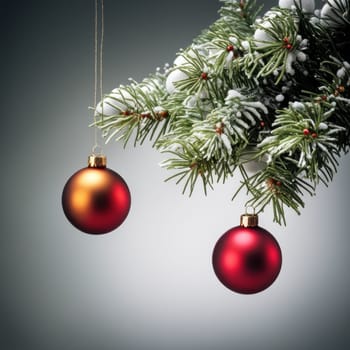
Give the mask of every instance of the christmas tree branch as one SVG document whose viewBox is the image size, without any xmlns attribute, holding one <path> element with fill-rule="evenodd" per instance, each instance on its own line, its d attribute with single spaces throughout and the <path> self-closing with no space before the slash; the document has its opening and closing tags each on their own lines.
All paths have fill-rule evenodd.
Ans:
<svg viewBox="0 0 350 350">
<path fill-rule="evenodd" d="M 107 142 L 113 139 L 123 141 L 125 145 L 134 137 L 134 145 L 141 144 L 147 139 L 153 140 L 156 148 L 169 157 L 160 164 L 173 173 L 167 178 L 183 184 L 183 191 L 192 194 L 198 181 L 202 183 L 205 193 L 217 182 L 226 180 L 238 171 L 243 179 L 233 199 L 244 188 L 249 196 L 247 203 L 261 212 L 271 205 L 275 221 L 280 224 L 286 224 L 285 208 L 289 207 L 299 213 L 304 205 L 303 194 L 312 195 L 320 182 L 326 185 L 333 179 L 338 167 L 338 160 L 342 153 L 350 150 L 350 65 L 348 61 L 350 57 L 350 0 L 331 0 L 319 11 L 314 12 L 313 1 L 280 2 L 283 6 L 275 7 L 258 18 L 261 9 L 254 0 L 222 0 L 220 18 L 198 36 L 188 48 L 179 52 L 172 67 L 166 66 L 163 73 L 159 71 L 138 83 L 133 81 L 127 86 L 121 86 L 105 96 L 96 109 L 96 126 L 102 129 Z"/>
</svg>

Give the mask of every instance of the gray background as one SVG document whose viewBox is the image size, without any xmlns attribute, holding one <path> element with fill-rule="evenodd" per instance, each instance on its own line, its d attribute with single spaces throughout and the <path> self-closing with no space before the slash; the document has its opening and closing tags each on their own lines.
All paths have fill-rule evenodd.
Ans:
<svg viewBox="0 0 350 350">
<path fill-rule="evenodd" d="M 133 199 L 131 213 L 121 228 L 106 236 L 92 236 L 78 232 L 66 220 L 60 206 L 61 191 L 68 177 L 85 164 L 93 142 L 93 132 L 87 126 L 92 119 L 86 108 L 93 103 L 93 1 L 8 0 L 0 2 L 1 50 L 1 164 L 1 287 L 0 291 L 1 349 L 72 350 L 114 349 L 121 350 L 212 350 L 344 349 L 350 346 L 350 288 L 348 247 L 350 242 L 348 221 L 350 161 L 348 155 L 341 159 L 338 174 L 328 189 L 320 185 L 315 198 L 306 198 L 306 208 L 300 217 L 288 211 L 288 227 L 273 224 L 270 212 L 260 216 L 261 225 L 274 234 L 282 247 L 284 262 L 279 278 L 268 290 L 256 295 L 246 296 L 233 293 L 220 284 L 211 269 L 211 253 L 216 240 L 229 228 L 237 225 L 246 198 L 243 193 L 234 204 L 229 200 L 238 183 L 238 178 L 217 187 L 205 197 L 199 188 L 189 200 L 174 183 L 163 183 L 168 173 L 157 166 L 162 158 L 148 143 L 143 147 L 122 149 L 119 144 L 111 143 L 105 147 L 109 166 L 121 174 L 129 184 Z M 198 0 L 118 1 L 106 0 L 105 75 L 104 92 L 126 82 L 129 76 L 139 80 L 166 62 L 171 63 L 180 47 L 186 47 L 198 33 L 216 19 L 219 2 Z"/>
</svg>

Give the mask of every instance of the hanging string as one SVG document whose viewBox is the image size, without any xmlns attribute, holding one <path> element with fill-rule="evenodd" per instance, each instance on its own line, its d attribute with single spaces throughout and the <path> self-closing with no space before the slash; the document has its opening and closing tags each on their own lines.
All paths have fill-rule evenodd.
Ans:
<svg viewBox="0 0 350 350">
<path fill-rule="evenodd" d="M 95 125 L 94 136 L 94 145 L 92 149 L 93 154 L 97 153 L 101 153 L 102 148 L 98 141 L 98 129 L 96 125 L 97 119 L 96 112 L 97 102 L 97 98 L 98 90 L 100 90 L 101 112 L 103 119 L 103 55 L 104 33 L 104 1 L 100 0 L 101 7 L 100 12 L 101 21 L 100 36 L 100 45 L 98 45 L 99 37 L 98 4 L 98 0 L 95 0 L 95 4 L 94 33 L 94 121 Z"/>
<path fill-rule="evenodd" d="M 98 12 L 98 0 L 95 0 L 95 7 L 94 11 L 95 15 L 94 22 L 94 108 L 96 108 L 97 102 L 97 77 L 98 71 L 97 73 L 98 61 Z"/>
<path fill-rule="evenodd" d="M 101 30 L 100 49 L 100 98 L 102 102 L 103 94 L 103 54 L 104 36 L 104 2 L 103 0 L 99 0 L 101 1 Z"/>
</svg>

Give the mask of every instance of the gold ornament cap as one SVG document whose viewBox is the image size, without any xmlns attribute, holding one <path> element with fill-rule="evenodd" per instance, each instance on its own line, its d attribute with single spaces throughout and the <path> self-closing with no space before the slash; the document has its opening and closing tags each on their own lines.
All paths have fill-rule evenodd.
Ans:
<svg viewBox="0 0 350 350">
<path fill-rule="evenodd" d="M 88 167 L 93 168 L 106 168 L 107 163 L 107 159 L 106 156 L 102 155 L 95 155 L 93 154 L 88 157 Z"/>
<path fill-rule="evenodd" d="M 254 212 L 252 213 L 246 213 L 241 215 L 240 220 L 240 226 L 247 227 L 254 227 L 258 226 L 258 215 Z"/>
</svg>

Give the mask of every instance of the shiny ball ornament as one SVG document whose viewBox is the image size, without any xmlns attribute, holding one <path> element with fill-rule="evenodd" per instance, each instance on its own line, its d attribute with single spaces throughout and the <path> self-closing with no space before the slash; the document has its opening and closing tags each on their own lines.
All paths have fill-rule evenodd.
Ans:
<svg viewBox="0 0 350 350">
<path fill-rule="evenodd" d="M 131 202 L 130 192 L 128 186 L 120 175 L 110 169 L 106 168 L 106 156 L 89 156 L 88 167 L 81 169 L 71 176 L 64 187 L 62 195 L 62 205 L 64 213 L 73 226 L 86 233 L 93 234 L 105 234 L 119 227 L 127 217 L 130 208 Z"/>
<path fill-rule="evenodd" d="M 281 268 L 282 260 L 281 250 L 278 243 L 272 235 L 264 229 L 258 226 L 258 216 L 255 214 L 245 214 L 241 216 L 241 225 L 230 229 L 218 240 L 213 251 L 212 262 L 215 273 L 221 283 L 231 290 L 238 293 L 245 294 L 252 294 L 260 292 L 269 287 L 275 280 L 279 274 Z"/>
</svg>

